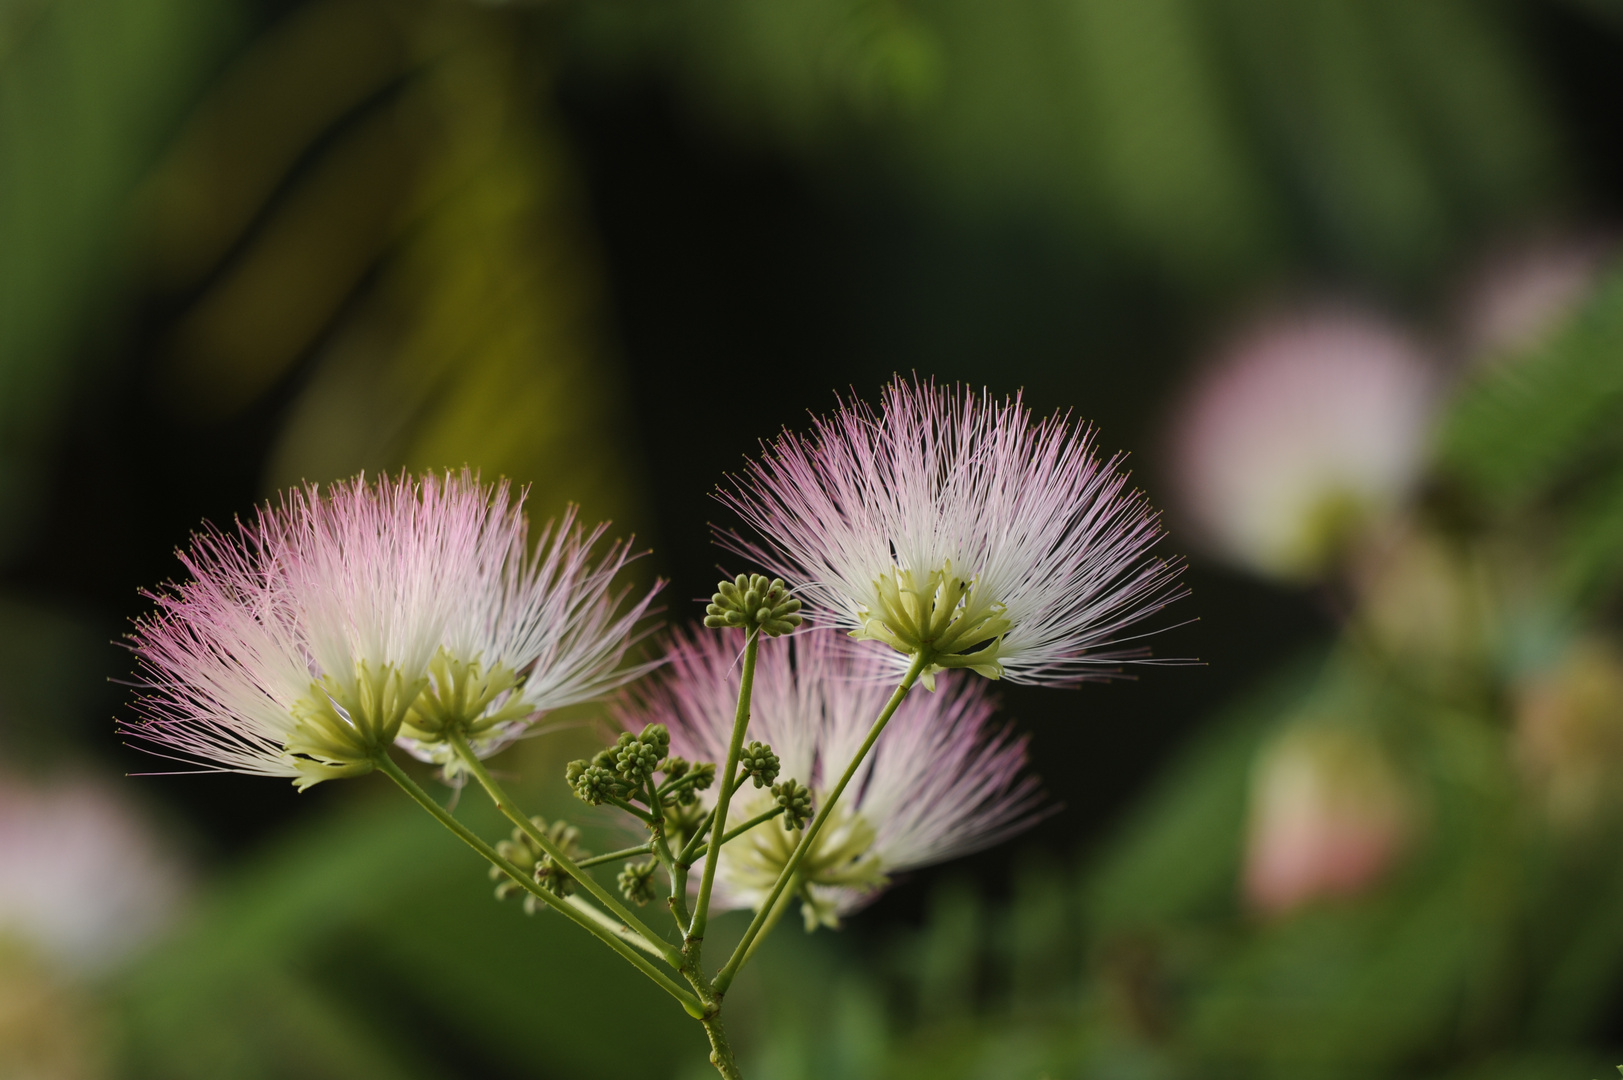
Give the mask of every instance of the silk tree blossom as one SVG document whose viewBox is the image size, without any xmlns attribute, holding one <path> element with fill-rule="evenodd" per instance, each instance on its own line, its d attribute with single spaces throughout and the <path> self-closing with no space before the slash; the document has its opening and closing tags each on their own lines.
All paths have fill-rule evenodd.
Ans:
<svg viewBox="0 0 1623 1080">
<path fill-rule="evenodd" d="M 58 967 L 77 975 L 95 976 L 106 973 L 160 933 L 184 909 L 190 878 L 184 863 L 162 844 L 150 822 L 111 785 L 84 773 L 33 779 L 0 773 L 0 937 L 14 937 L 28 944 Z"/>
<path fill-rule="evenodd" d="M 1359 730 L 1324 724 L 1302 724 L 1288 730 L 1261 754 L 1252 777 L 1250 817 L 1242 887 L 1250 905 L 1263 914 L 1280 915 L 1319 899 L 1357 896 L 1369 890 L 1389 873 L 1414 840 L 1421 822 L 1417 801 L 1394 764 L 1373 737 Z"/>
<path fill-rule="evenodd" d="M 597 616 L 595 604 L 537 603 L 538 581 L 579 583 L 579 538 L 566 524 L 545 558 L 511 564 L 523 541 L 523 517 L 503 486 L 492 489 L 467 472 L 367 482 L 360 477 L 322 491 L 314 486 L 291 492 L 230 533 L 207 528 L 180 557 L 192 580 L 153 596 L 158 610 L 137 622 L 132 638 L 140 667 L 141 717 L 124 732 L 158 752 L 206 769 L 291 777 L 301 789 L 321 780 L 369 772 L 411 714 L 413 746 L 444 736 L 450 723 L 490 744 L 510 737 L 523 701 L 526 715 L 569 696 L 543 675 L 540 689 L 522 691 L 506 665 L 527 657 L 531 665 L 560 654 L 578 679 L 586 653 L 573 645 L 575 629 L 617 631 L 619 623 Z M 519 611 L 537 619 L 562 617 L 569 628 L 553 639 L 525 623 Z M 625 554 L 619 548 L 607 563 L 618 566 Z M 619 659 L 612 646 L 599 657 Z"/>
<path fill-rule="evenodd" d="M 999 842 L 1035 822 L 1040 798 L 1038 780 L 1025 772 L 1026 740 L 990 726 L 995 705 L 981 682 L 949 674 L 935 695 L 911 694 L 899 707 L 799 868 L 796 890 L 808 930 L 837 921 L 875 898 L 894 874 L 950 859 Z M 769 743 L 780 759 L 779 777 L 796 779 L 810 788 L 815 808 L 861 745 L 871 723 L 892 692 L 892 670 L 884 658 L 826 630 L 761 641 L 752 697 L 749 737 Z M 669 729 L 671 753 L 692 760 L 719 761 L 726 757 L 740 680 L 736 643 L 723 634 L 673 634 L 666 674 L 621 707 L 618 719 L 629 730 L 659 722 Z M 759 908 L 802 835 L 776 819 L 759 824 L 723 847 L 717 869 L 717 908 Z M 733 797 L 729 823 L 744 823 L 777 805 L 768 790 L 746 783 Z M 714 804 L 716 789 L 703 795 L 703 810 Z"/>
<path fill-rule="evenodd" d="M 970 668 L 988 677 L 1043 684 L 1074 682 L 1138 652 L 1100 652 L 1128 628 L 1186 593 L 1177 580 L 1182 563 L 1148 554 L 1163 532 L 1143 494 L 1128 488 L 1120 457 L 1100 460 L 1092 431 L 1058 415 L 1035 423 L 1020 396 L 997 404 L 987 394 L 898 378 L 885 388 L 879 412 L 860 402 L 843 403 L 832 417 L 814 419 L 809 437 L 786 431 L 717 496 L 762 536 L 758 543 L 725 534 L 723 543 L 795 583 L 808 601 L 812 622 L 846 628 L 853 637 L 884 642 L 905 657 L 925 653 L 924 681 L 943 668 Z"/>
<path fill-rule="evenodd" d="M 417 758 L 454 768 L 454 751 L 444 736 L 452 729 L 461 730 L 478 756 L 488 757 L 531 730 L 534 719 L 542 713 L 597 698 L 654 669 L 661 661 L 623 665 L 627 650 L 643 636 L 638 629 L 661 585 L 624 607 L 628 588 L 614 589 L 614 578 L 635 557 L 628 543 L 615 541 L 594 565 L 592 553 L 608 527 L 605 522 L 586 533 L 570 508 L 556 527 L 548 523 L 531 553 L 521 499 L 511 500 L 505 483 L 495 489 L 476 554 L 469 590 L 447 623 L 444 643 L 429 666 L 429 684 L 406 719 L 398 742 Z"/>
<path fill-rule="evenodd" d="M 1349 309 L 1319 309 L 1264 321 L 1232 341 L 1194 384 L 1173 425 L 1172 469 L 1181 509 L 1201 541 L 1224 559 L 1268 576 L 1307 580 L 1322 573 L 1347 545 L 1393 515 L 1419 483 L 1436 397 L 1431 361 L 1422 348 L 1401 329 L 1373 315 Z"/>
</svg>

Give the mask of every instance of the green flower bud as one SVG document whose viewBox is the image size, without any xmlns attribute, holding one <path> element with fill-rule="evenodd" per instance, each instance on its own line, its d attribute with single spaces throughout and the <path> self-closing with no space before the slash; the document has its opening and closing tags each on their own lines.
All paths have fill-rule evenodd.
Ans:
<svg viewBox="0 0 1623 1080">
<path fill-rule="evenodd" d="M 575 883 L 522 829 L 514 828 L 510 838 L 496 843 L 496 852 L 515 866 L 532 868 L 534 880 L 559 897 L 572 895 Z M 588 854 L 579 845 L 580 831 L 561 819 L 549 824 L 540 816 L 532 816 L 530 821 L 543 833 L 570 859 L 580 859 Z M 491 866 L 490 877 L 497 882 L 495 893 L 497 899 L 502 900 L 521 891 L 525 892 L 524 909 L 527 914 L 534 914 L 538 903 L 535 897 L 508 876 L 500 867 Z"/>
<path fill-rule="evenodd" d="M 638 737 L 642 742 L 656 750 L 659 758 L 664 758 L 668 752 L 670 740 L 668 729 L 662 724 L 654 723 L 646 726 Z"/>
<path fill-rule="evenodd" d="M 578 773 L 571 785 L 577 797 L 590 805 L 600 805 L 610 797 L 616 797 L 624 790 L 623 786 L 609 769 L 599 765 L 590 765 Z"/>
<path fill-rule="evenodd" d="M 789 590 L 781 579 L 769 580 L 760 574 L 741 575 L 733 581 L 721 581 L 706 610 L 705 625 L 711 628 L 742 628 L 748 631 L 758 630 L 770 636 L 780 636 L 798 627 L 804 621 L 799 614 L 801 602 L 789 595 Z"/>
<path fill-rule="evenodd" d="M 752 778 L 756 789 L 772 784 L 777 777 L 780 769 L 780 760 L 768 745 L 757 741 L 751 741 L 741 752 L 740 761 L 741 775 Z"/>
<path fill-rule="evenodd" d="M 620 890 L 627 900 L 643 906 L 654 899 L 654 874 L 658 864 L 656 860 L 650 860 L 644 863 L 628 862 L 617 878 Z"/>
<path fill-rule="evenodd" d="M 784 808 L 785 812 L 782 818 L 785 829 L 791 831 L 803 828 L 807 818 L 811 816 L 812 810 L 811 805 L 812 799 L 810 790 L 789 778 L 780 784 L 774 784 L 770 789 L 778 804 Z"/>
<path fill-rule="evenodd" d="M 621 778 L 633 787 L 639 785 L 652 774 L 662 756 L 655 746 L 629 733 L 621 733 L 615 746 L 615 770 Z"/>
</svg>

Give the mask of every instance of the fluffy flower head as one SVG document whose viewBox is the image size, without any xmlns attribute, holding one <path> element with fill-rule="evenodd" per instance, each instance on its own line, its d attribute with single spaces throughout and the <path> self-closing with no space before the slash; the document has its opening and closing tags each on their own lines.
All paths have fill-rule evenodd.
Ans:
<svg viewBox="0 0 1623 1080">
<path fill-rule="evenodd" d="M 1323 571 L 1344 544 L 1392 512 L 1407 496 L 1420 477 L 1434 394 L 1426 356 L 1402 331 L 1370 315 L 1347 311 L 1318 311 L 1267 322 L 1236 339 L 1197 381 L 1175 424 L 1173 455 L 1178 492 L 1186 517 L 1209 547 L 1229 561 L 1275 577 L 1310 578 Z"/>
<path fill-rule="evenodd" d="M 631 605 L 623 605 L 628 590 L 614 588 L 615 577 L 634 556 L 628 544 L 616 541 L 594 564 L 593 552 L 608 526 L 602 523 L 588 533 L 576 521 L 573 507 L 556 526 L 548 523 L 531 553 L 521 500 L 511 500 L 504 484 L 493 492 L 464 595 L 447 621 L 443 643 L 429 666 L 429 683 L 404 722 L 399 743 L 420 759 L 454 767 L 454 756 L 443 735 L 452 728 L 462 731 L 480 757 L 490 756 L 527 732 L 535 715 L 597 698 L 658 666 L 658 662 L 624 665 L 625 652 L 643 635 L 637 631 L 660 587 L 656 586 Z"/>
<path fill-rule="evenodd" d="M 522 515 L 503 484 L 492 488 L 465 473 L 341 483 L 295 490 L 231 532 L 207 528 L 179 555 L 191 580 L 153 597 L 158 610 L 137 621 L 132 638 L 140 669 L 140 717 L 123 731 L 160 753 L 209 769 L 291 777 L 302 787 L 330 778 L 365 773 L 406 725 L 414 749 L 442 737 L 450 724 L 489 747 L 513 736 L 513 724 L 585 687 L 600 691 L 605 673 L 591 661 L 617 662 L 627 636 L 594 650 L 576 635 L 623 629 L 600 609 L 608 585 L 581 571 L 582 537 L 566 523 L 544 555 L 525 557 Z M 583 575 L 598 592 L 583 600 L 555 597 L 551 584 L 578 585 Z M 562 686 L 555 670 L 521 682 L 544 660 L 559 660 Z M 626 556 L 618 546 L 606 564 L 617 568 Z"/>
<path fill-rule="evenodd" d="M 801 866 L 799 895 L 808 926 L 831 925 L 874 898 L 894 873 L 947 860 L 995 843 L 1034 822 L 1039 796 L 1037 779 L 1024 773 L 1026 741 L 990 727 L 994 706 L 983 683 L 956 674 L 945 676 L 938 694 L 910 694 L 863 763 Z M 815 630 L 761 643 L 752 697 L 749 738 L 769 743 L 779 758 L 779 777 L 795 779 L 811 789 L 814 810 L 853 756 L 894 687 L 893 671 L 883 658 L 836 633 Z M 733 723 L 740 673 L 735 643 L 724 634 L 673 635 L 667 670 L 657 683 L 621 709 L 619 719 L 630 731 L 653 721 L 669 728 L 671 753 L 693 760 L 724 761 Z M 771 819 L 724 846 L 717 866 L 718 903 L 728 907 L 759 907 L 802 834 Z M 773 808 L 770 792 L 747 783 L 733 796 L 729 827 Z M 705 791 L 703 809 L 713 804 L 715 788 Z"/>
<path fill-rule="evenodd" d="M 962 667 L 1020 683 L 1065 683 L 1084 678 L 1095 665 L 1125 658 L 1098 652 L 1123 630 L 1183 594 L 1176 580 L 1182 565 L 1147 555 L 1162 531 L 1141 493 L 1129 490 L 1118 459 L 1100 460 L 1090 430 L 1074 428 L 1059 415 L 1036 423 L 1019 397 L 1001 403 L 965 390 L 898 378 L 885 389 L 878 413 L 859 401 L 844 405 L 831 417 L 815 419 L 809 437 L 787 431 L 718 496 L 763 537 L 758 543 L 727 535 L 722 542 L 801 587 L 815 622 L 844 627 L 855 637 L 882 641 L 904 655 L 929 654 L 925 677 L 942 668 Z"/>
</svg>

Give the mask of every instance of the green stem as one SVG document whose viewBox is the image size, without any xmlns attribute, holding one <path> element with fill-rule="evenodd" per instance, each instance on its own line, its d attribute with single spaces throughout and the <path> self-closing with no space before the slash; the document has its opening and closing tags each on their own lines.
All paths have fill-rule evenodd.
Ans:
<svg viewBox="0 0 1623 1080">
<path fill-rule="evenodd" d="M 504 858 L 429 796 L 386 753 L 380 753 L 376 759 L 378 769 L 386 774 L 407 794 L 453 833 L 533 895 L 597 937 L 677 999 L 691 1016 L 701 1017 L 704 1010 L 695 995 L 677 983 L 608 928 L 597 924 L 592 918 L 542 887 L 528 874 Z"/>
<path fill-rule="evenodd" d="M 583 869 L 623 859 L 627 859 L 642 855 L 651 854 L 652 848 L 648 843 L 638 846 L 583 859 L 574 864 L 579 868 Z"/>
<path fill-rule="evenodd" d="M 724 1080 L 744 1080 L 734 1060 L 733 1053 L 718 1015 L 701 1020 L 712 1046 L 710 1060 Z"/>
<path fill-rule="evenodd" d="M 506 794 L 487 771 L 463 735 L 454 731 L 447 737 L 468 770 L 478 781 L 498 808 L 559 866 L 605 907 L 635 932 L 660 946 L 662 958 L 672 967 L 680 969 L 682 962 L 680 954 L 632 913 L 593 877 L 573 862 Z"/>
<path fill-rule="evenodd" d="M 689 865 L 705 853 L 706 838 L 714 824 L 716 809 L 713 805 L 676 858 L 680 864 Z M 748 773 L 738 776 L 730 794 L 736 794 L 749 779 Z"/>
<path fill-rule="evenodd" d="M 716 809 L 712 807 L 693 834 L 676 857 L 676 861 L 681 865 L 690 866 L 697 857 L 713 824 Z"/>
<path fill-rule="evenodd" d="M 760 630 L 747 631 L 746 646 L 734 724 L 712 825 L 712 836 L 725 834 L 727 815 L 744 738 L 749 722 L 753 680 L 760 637 Z M 688 937 L 702 940 L 706 931 L 710 900 L 721 844 L 711 844 L 707 853 Z"/>
<path fill-rule="evenodd" d="M 798 877 L 780 896 L 771 913 L 763 924 L 760 932 L 750 944 L 739 963 L 740 969 L 752 958 L 757 948 L 764 942 L 792 904 L 799 886 Z"/>
<path fill-rule="evenodd" d="M 714 980 L 714 989 L 718 995 L 724 993 L 749 953 L 751 945 L 761 932 L 775 905 L 817 837 L 845 788 L 897 709 L 932 658 L 927 652 L 915 653 L 907 671 L 838 782 L 823 800 L 815 817 L 786 863 L 765 903 L 761 907 L 731 956 Z"/>
<path fill-rule="evenodd" d="M 619 939 L 629 943 L 655 956 L 661 956 L 659 947 L 616 920 L 611 916 L 593 906 L 584 897 L 572 896 L 563 901 L 568 905 L 583 914 Z"/>
<path fill-rule="evenodd" d="M 755 817 L 727 832 L 721 840 L 722 846 L 730 842 L 751 829 L 784 813 L 786 809 L 780 805 Z M 694 853 L 692 858 L 696 859 L 701 855 L 707 854 L 708 844 Z"/>
</svg>

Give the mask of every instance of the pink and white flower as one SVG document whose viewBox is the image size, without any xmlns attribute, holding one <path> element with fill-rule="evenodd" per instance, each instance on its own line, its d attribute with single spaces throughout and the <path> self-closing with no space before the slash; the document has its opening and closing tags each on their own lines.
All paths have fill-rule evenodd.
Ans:
<svg viewBox="0 0 1623 1080">
<path fill-rule="evenodd" d="M 487 753 L 509 741 L 536 711 L 619 685 L 611 673 L 631 640 L 630 623 L 611 614 L 618 601 L 601 572 L 619 570 L 629 555 L 617 544 L 596 571 L 586 563 L 587 540 L 567 519 L 544 556 L 525 555 L 523 510 L 504 484 L 491 488 L 466 472 L 346 483 L 295 490 L 230 533 L 207 528 L 179 555 L 192 580 L 153 596 L 159 610 L 137 621 L 132 637 L 140 668 L 142 717 L 122 730 L 162 754 L 211 770 L 291 777 L 300 786 L 368 771 L 409 720 L 410 748 L 418 752 L 455 725 Z M 630 621 L 644 613 L 652 594 L 631 608 Z"/>
<path fill-rule="evenodd" d="M 997 404 L 986 394 L 898 378 L 885 388 L 879 412 L 858 401 L 843 405 L 832 417 L 814 419 L 810 437 L 786 431 L 718 496 L 761 535 L 759 543 L 724 535 L 725 544 L 799 586 L 815 623 L 845 627 L 856 638 L 883 641 L 904 656 L 927 654 L 924 678 L 941 669 L 959 667 L 1021 683 L 1069 683 L 1135 654 L 1100 652 L 1127 628 L 1185 594 L 1177 580 L 1182 562 L 1148 555 L 1163 531 L 1142 493 L 1129 489 L 1120 456 L 1101 461 L 1090 429 L 1073 427 L 1063 415 L 1034 423 L 1020 397 Z"/>
<path fill-rule="evenodd" d="M 1303 724 L 1288 729 L 1261 754 L 1252 777 L 1250 816 L 1243 879 L 1244 896 L 1253 908 L 1266 915 L 1281 915 L 1316 900 L 1357 896 L 1369 890 L 1388 874 L 1413 841 L 1420 823 L 1418 804 L 1398 770 L 1375 739 L 1363 731 L 1324 724 Z"/>
<path fill-rule="evenodd" d="M 180 858 L 161 843 L 150 821 L 114 787 L 89 775 L 77 774 L 30 779 L 0 773 L 0 937 L 16 937 L 68 972 L 86 975 L 102 975 L 161 932 L 184 908 L 190 875 Z"/>
<path fill-rule="evenodd" d="M 873 747 L 800 866 L 797 892 L 808 927 L 830 925 L 874 899 L 895 873 L 944 861 L 994 844 L 1034 823 L 1040 798 L 1038 780 L 1025 772 L 1027 739 L 991 727 L 994 704 L 982 682 L 948 674 L 936 695 L 910 694 Z M 781 762 L 780 778 L 793 778 L 811 789 L 815 808 L 861 746 L 871 724 L 891 694 L 891 669 L 882 657 L 829 631 L 814 631 L 761 642 L 754 682 L 748 738 L 768 742 Z M 677 633 L 672 636 L 668 668 L 659 680 L 620 708 L 618 719 L 630 731 L 655 722 L 668 727 L 672 753 L 692 760 L 724 761 L 732 729 L 740 676 L 735 642 L 726 635 Z M 723 847 L 717 870 L 717 908 L 755 908 L 764 902 L 802 834 L 774 818 L 755 827 Z M 732 798 L 729 829 L 773 808 L 771 792 L 746 783 Z M 706 810 L 717 795 L 713 787 L 704 793 Z"/>
<path fill-rule="evenodd" d="M 614 588 L 615 578 L 635 556 L 626 542 L 615 541 L 594 565 L 592 552 L 609 526 L 603 522 L 588 533 L 577 523 L 573 506 L 555 527 L 549 522 L 531 552 L 521 500 L 510 502 L 505 483 L 492 494 L 486 528 L 476 554 L 471 587 L 448 621 L 442 648 L 431 663 L 429 685 L 406 720 L 398 743 L 420 759 L 450 766 L 453 754 L 441 734 L 447 726 L 460 725 L 479 757 L 490 756 L 527 732 L 539 714 L 601 697 L 660 665 L 661 661 L 624 665 L 626 651 L 645 634 L 639 631 L 660 584 L 622 611 L 628 588 Z"/>
<path fill-rule="evenodd" d="M 1217 555 L 1252 570 L 1284 579 L 1310 579 L 1322 573 L 1348 544 L 1392 516 L 1419 484 L 1436 400 L 1436 382 L 1428 355 L 1403 329 L 1364 311 L 1329 307 L 1262 321 L 1232 340 L 1196 379 L 1173 424 L 1173 476 L 1184 516 L 1200 539 Z"/>
</svg>

